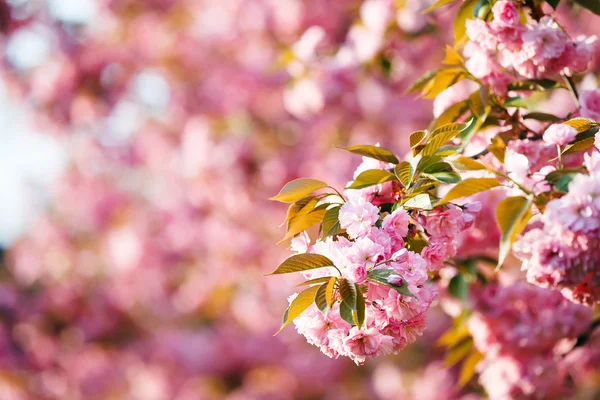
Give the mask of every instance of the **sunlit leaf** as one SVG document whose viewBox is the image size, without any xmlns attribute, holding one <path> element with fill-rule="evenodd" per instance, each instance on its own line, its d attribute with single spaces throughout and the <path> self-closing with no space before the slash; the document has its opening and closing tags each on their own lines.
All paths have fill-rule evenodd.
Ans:
<svg viewBox="0 0 600 400">
<path fill-rule="evenodd" d="M 303 313 L 314 301 L 317 292 L 320 286 L 311 286 L 297 295 L 295 299 L 291 303 L 284 315 L 281 327 L 277 333 L 278 333 L 297 317 Z"/>
<path fill-rule="evenodd" d="M 360 189 L 379 184 L 389 181 L 397 179 L 393 173 L 384 170 L 378 169 L 372 169 L 361 172 L 348 188 L 349 189 Z"/>
<path fill-rule="evenodd" d="M 288 209 L 285 221 L 283 223 L 289 222 L 292 218 L 308 214 L 314 209 L 319 200 L 316 196 L 307 196 L 291 204 Z"/>
<path fill-rule="evenodd" d="M 409 199 L 403 203 L 404 208 L 413 209 L 432 210 L 432 205 L 431 200 L 429 195 L 425 193 L 421 193 Z"/>
<path fill-rule="evenodd" d="M 487 170 L 487 167 L 479 162 L 468 157 L 461 156 L 451 161 L 452 165 L 457 169 L 463 171 Z"/>
<path fill-rule="evenodd" d="M 575 138 L 572 143 L 566 146 L 562 152 L 563 155 L 565 155 L 585 150 L 593 146 L 595 142 L 595 136 L 598 131 L 598 127 L 593 127 L 593 128 L 580 132 Z"/>
<path fill-rule="evenodd" d="M 426 98 L 432 99 L 442 92 L 456 83 L 468 77 L 466 70 L 462 67 L 450 67 L 445 69 L 440 70 L 435 77 L 426 84 L 423 90 L 422 95 Z"/>
<path fill-rule="evenodd" d="M 281 190 L 278 195 L 275 196 L 269 199 L 287 203 L 294 202 L 301 199 L 317 190 L 329 186 L 325 183 L 316 179 L 304 178 L 300 178 L 287 183 Z"/>
<path fill-rule="evenodd" d="M 299 254 L 291 256 L 278 266 L 279 267 L 270 275 L 292 273 L 326 267 L 330 267 L 334 265 L 330 259 L 320 254 L 315 254 L 307 253 L 305 254 Z"/>
<path fill-rule="evenodd" d="M 423 130 L 418 131 L 414 132 L 410 135 L 410 144 L 411 148 L 413 148 L 420 144 L 423 140 L 427 134 L 427 131 Z"/>
<path fill-rule="evenodd" d="M 396 176 L 400 181 L 404 187 L 409 187 L 411 181 L 414 173 L 412 166 L 409 162 L 403 161 L 395 166 L 394 172 Z"/>
<path fill-rule="evenodd" d="M 437 69 L 428 71 L 417 79 L 407 90 L 407 93 L 415 93 L 422 92 L 425 88 L 431 81 L 435 79 L 436 75 L 442 70 L 440 69 Z"/>
<path fill-rule="evenodd" d="M 466 0 L 463 4 L 458 11 L 454 21 L 454 37 L 455 43 L 459 43 L 466 35 L 466 23 L 467 19 L 473 19 L 473 11 L 478 1 L 479 0 Z"/>
<path fill-rule="evenodd" d="M 316 305 L 323 313 L 327 313 L 333 303 L 333 300 L 328 298 L 328 291 L 329 283 L 332 282 L 334 286 L 337 279 L 338 278 L 332 277 L 327 282 L 320 285 L 316 293 L 314 301 Z"/>
<path fill-rule="evenodd" d="M 291 238 L 297 234 L 308 229 L 314 225 L 322 221 L 326 212 L 326 209 L 315 209 L 315 210 L 306 215 L 298 216 L 293 218 L 289 221 L 287 230 L 286 234 L 280 243 L 285 241 Z"/>
<path fill-rule="evenodd" d="M 438 0 L 429 7 L 422 12 L 424 13 L 428 13 L 438 8 L 456 1 L 458 0 Z"/>
<path fill-rule="evenodd" d="M 589 130 L 594 127 L 599 125 L 597 122 L 591 119 L 580 117 L 576 118 L 574 118 L 564 122 L 563 124 L 570 126 L 576 129 L 578 133 L 582 133 Z"/>
<path fill-rule="evenodd" d="M 477 364 L 484 358 L 483 354 L 476 350 L 472 350 L 469 354 L 464 360 L 461 367 L 458 384 L 461 388 L 465 386 L 471 379 L 475 373 Z"/>
<path fill-rule="evenodd" d="M 432 131 L 431 136 L 432 138 L 440 134 L 446 133 L 450 132 L 461 131 L 467 127 L 467 125 L 463 123 L 450 123 L 436 129 Z"/>
<path fill-rule="evenodd" d="M 499 203 L 496 210 L 496 217 L 501 234 L 499 257 L 497 268 L 501 267 L 510 251 L 512 244 L 515 240 L 517 235 L 520 234 L 525 227 L 531 216 L 531 210 L 532 199 L 519 196 L 505 198 Z"/>
<path fill-rule="evenodd" d="M 310 285 L 315 284 L 319 284 L 327 282 L 329 282 L 329 281 L 331 277 L 318 277 L 320 278 L 316 278 L 309 280 L 305 281 L 297 285 L 296 286 L 296 287 Z"/>
<path fill-rule="evenodd" d="M 436 205 L 441 205 L 460 198 L 478 193 L 501 185 L 497 179 L 493 178 L 469 178 L 460 182 L 451 189 Z"/>
<path fill-rule="evenodd" d="M 491 143 L 487 148 L 491 154 L 492 153 L 501 163 L 504 163 L 504 159 L 506 150 L 506 146 L 504 142 L 499 136 L 494 136 L 496 137 L 491 138 Z"/>
<path fill-rule="evenodd" d="M 333 276 L 327 284 L 326 291 L 325 290 L 326 296 L 326 300 L 329 307 L 331 308 L 335 302 L 334 294 L 335 288 L 337 282 L 337 278 L 334 277 Z"/>
<path fill-rule="evenodd" d="M 445 52 L 445 57 L 443 61 L 444 66 L 445 65 L 462 65 L 464 64 L 464 60 L 460 53 L 453 47 L 449 45 L 446 45 Z"/>
<path fill-rule="evenodd" d="M 469 338 L 460 342 L 454 347 L 449 350 L 446 355 L 442 363 L 444 367 L 448 368 L 454 365 L 462 360 L 470 353 L 473 348 L 473 340 Z"/>
<path fill-rule="evenodd" d="M 465 100 L 454 104 L 450 106 L 430 125 L 430 129 L 433 130 L 442 126 L 446 124 L 454 122 L 466 113 L 469 109 L 469 100 Z"/>
<path fill-rule="evenodd" d="M 399 161 L 395 155 L 391 151 L 386 149 L 382 147 L 371 145 L 354 145 L 356 146 L 351 146 L 344 149 L 350 152 L 371 158 L 390 163 L 397 164 Z"/>
<path fill-rule="evenodd" d="M 457 136 L 460 132 L 459 130 L 451 130 L 437 135 L 431 138 L 423 149 L 421 153 L 424 156 L 429 156 L 435 154 L 437 150 L 441 148 L 445 144 L 452 139 Z"/>
</svg>

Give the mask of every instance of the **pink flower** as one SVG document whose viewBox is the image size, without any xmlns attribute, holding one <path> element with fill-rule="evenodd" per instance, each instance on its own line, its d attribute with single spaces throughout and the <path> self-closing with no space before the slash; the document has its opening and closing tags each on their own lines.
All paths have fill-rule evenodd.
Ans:
<svg viewBox="0 0 600 400">
<path fill-rule="evenodd" d="M 543 136 L 544 141 L 549 144 L 560 145 L 564 145 L 570 142 L 574 139 L 578 132 L 575 128 L 565 124 L 554 124 L 547 128 Z"/>
<path fill-rule="evenodd" d="M 502 0 L 495 3 L 492 9 L 494 16 L 494 21 L 499 23 L 503 25 L 510 26 L 518 25 L 520 21 L 520 16 L 518 8 L 512 0 Z"/>
<path fill-rule="evenodd" d="M 358 329 L 357 327 L 353 327 L 346 338 L 345 338 L 343 343 L 345 351 L 352 360 L 358 365 L 362 365 L 367 359 L 375 357 L 377 354 L 381 341 L 383 335 L 374 328 L 364 329 Z"/>
<path fill-rule="evenodd" d="M 444 211 L 440 208 L 434 210 L 427 215 L 424 226 L 426 229 L 428 234 L 434 237 L 452 237 L 458 233 L 461 228 L 462 218 L 462 210 L 454 205 L 448 205 Z"/>
<path fill-rule="evenodd" d="M 375 206 L 364 199 L 360 197 L 350 197 L 346 203 L 340 208 L 339 216 L 340 226 L 345 229 L 350 237 L 354 239 L 368 234 L 372 227 L 379 218 L 379 209 Z"/>
<path fill-rule="evenodd" d="M 385 217 L 382 222 L 382 229 L 390 235 L 398 239 L 401 239 L 407 236 L 408 232 L 408 226 L 410 219 L 409 214 L 403 208 L 399 208 L 389 214 Z"/>
<path fill-rule="evenodd" d="M 538 25 L 532 25 L 530 30 L 522 34 L 523 46 L 523 53 L 538 66 L 545 66 L 549 60 L 559 58 L 566 50 L 568 39 L 566 35 L 550 17 L 544 17 Z"/>
<path fill-rule="evenodd" d="M 585 90 L 581 91 L 579 99 L 581 104 L 581 116 L 587 118 L 594 119 L 592 120 L 600 121 L 600 88 L 595 90 Z"/>
</svg>

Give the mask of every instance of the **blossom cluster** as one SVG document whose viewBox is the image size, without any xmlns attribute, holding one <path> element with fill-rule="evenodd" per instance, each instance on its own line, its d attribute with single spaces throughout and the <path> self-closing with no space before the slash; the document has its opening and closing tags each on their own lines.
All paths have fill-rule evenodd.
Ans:
<svg viewBox="0 0 600 400">
<path fill-rule="evenodd" d="M 489 285 L 481 289 L 475 298 L 474 312 L 468 321 L 468 328 L 473 338 L 475 346 L 485 357 L 477 366 L 480 373 L 480 382 L 492 399 L 543 398 L 566 395 L 566 370 L 556 359 L 560 357 L 557 346 L 563 340 L 576 338 L 587 330 L 591 322 L 591 311 L 587 307 L 572 303 L 555 291 L 536 287 L 523 282 L 519 282 L 508 286 Z"/>
<path fill-rule="evenodd" d="M 456 253 L 455 235 L 470 230 L 481 206 L 478 202 L 459 207 L 450 205 L 437 208 L 429 212 L 405 209 L 401 206 L 390 212 L 382 212 L 381 208 L 398 200 L 398 192 L 392 188 L 400 186 L 389 182 L 376 188 L 348 189 L 345 193 L 347 199 L 339 209 L 339 224 L 346 234 L 317 240 L 312 244 L 306 231 L 292 240 L 292 249 L 299 254 L 320 254 L 332 261 L 334 266 L 301 272 L 309 282 L 316 279 L 334 276 L 337 269 L 343 278 L 362 288 L 357 295 L 364 296 L 366 318 L 362 328 L 342 317 L 343 300 L 324 312 L 314 303 L 293 321 L 298 332 L 306 337 L 308 342 L 319 347 L 323 353 L 331 357 L 347 356 L 359 365 L 376 356 L 399 352 L 424 332 L 426 313 L 437 295 L 437 290 L 428 280 L 428 274 L 438 271 L 447 260 Z M 363 162 L 358 168 L 359 173 L 375 163 L 367 157 L 363 157 Z M 426 245 L 417 251 L 411 243 L 417 240 L 424 240 Z M 289 300 L 291 304 L 297 298 L 294 294 Z M 381 166 L 382 162 L 376 161 L 375 165 Z"/>
<path fill-rule="evenodd" d="M 577 302 L 591 305 L 600 302 L 600 153 L 595 152 L 590 155 L 585 155 L 585 166 L 588 173 L 576 175 L 568 186 L 569 192 L 562 197 L 549 202 L 544 213 L 537 224 L 532 224 L 531 229 L 520 238 L 515 245 L 516 253 L 524 260 L 522 268 L 527 271 L 527 279 L 534 284 L 559 290 L 567 297 Z"/>
<path fill-rule="evenodd" d="M 499 0 L 492 7 L 493 19 L 489 22 L 479 19 L 471 19 L 466 22 L 467 35 L 470 40 L 465 46 L 464 53 L 467 58 L 465 65 L 468 71 L 483 82 L 492 85 L 496 92 L 502 94 L 506 93 L 507 84 L 513 81 L 516 76 L 531 79 L 549 78 L 562 73 L 569 76 L 586 69 L 595 50 L 596 37 L 581 35 L 574 39 L 570 38 L 552 17 L 545 15 L 538 21 L 524 15 L 517 2 L 510 0 Z"/>
</svg>

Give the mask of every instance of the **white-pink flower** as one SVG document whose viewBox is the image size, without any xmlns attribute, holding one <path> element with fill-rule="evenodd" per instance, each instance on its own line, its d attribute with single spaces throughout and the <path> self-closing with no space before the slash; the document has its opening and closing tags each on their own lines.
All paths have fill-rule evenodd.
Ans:
<svg viewBox="0 0 600 400">
<path fill-rule="evenodd" d="M 350 197 L 346 203 L 340 208 L 339 216 L 340 226 L 347 231 L 348 235 L 353 239 L 366 235 L 368 233 L 379 218 L 379 209 L 375 206 L 364 199 L 360 197 Z"/>
<path fill-rule="evenodd" d="M 550 144 L 559 145 L 564 145 L 570 142 L 574 139 L 578 132 L 576 129 L 571 126 L 564 124 L 554 124 L 548 127 L 543 135 L 543 139 L 546 143 Z"/>
</svg>

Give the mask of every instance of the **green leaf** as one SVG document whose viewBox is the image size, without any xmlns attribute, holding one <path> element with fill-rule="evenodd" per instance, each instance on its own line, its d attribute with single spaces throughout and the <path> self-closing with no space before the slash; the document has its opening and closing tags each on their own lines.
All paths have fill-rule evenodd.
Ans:
<svg viewBox="0 0 600 400">
<path fill-rule="evenodd" d="M 326 211 L 323 218 L 322 227 L 322 237 L 323 239 L 328 236 L 332 236 L 337 234 L 342 231 L 340 226 L 339 219 L 339 214 L 340 206 L 334 206 Z"/>
<path fill-rule="evenodd" d="M 467 298 L 468 290 L 468 285 L 465 280 L 463 275 L 459 273 L 450 280 L 448 288 L 448 292 L 454 297 L 458 299 L 463 300 Z"/>
<path fill-rule="evenodd" d="M 422 193 L 410 198 L 403 203 L 403 208 L 415 209 L 430 210 L 433 208 L 431 202 L 430 196 L 426 193 Z"/>
<path fill-rule="evenodd" d="M 575 2 L 592 12 L 598 15 L 600 15 L 600 2 L 597 0 L 575 0 Z"/>
<path fill-rule="evenodd" d="M 517 235 L 522 232 L 531 216 L 531 210 L 532 199 L 519 196 L 505 198 L 499 203 L 496 210 L 496 218 L 500 229 L 501 235 L 499 258 L 497 268 L 500 268 L 508 255 L 510 251 L 512 244 L 515 240 Z"/>
<path fill-rule="evenodd" d="M 316 179 L 300 178 L 287 183 L 276 196 L 270 198 L 270 200 L 281 201 L 279 202 L 289 203 L 297 201 L 317 190 L 329 186 L 325 183 Z"/>
<path fill-rule="evenodd" d="M 527 108 L 528 108 L 528 103 L 526 99 L 522 97 L 518 96 L 514 97 L 507 98 L 503 105 L 504 107 Z"/>
<path fill-rule="evenodd" d="M 405 296 L 416 297 L 408 290 L 408 286 L 406 282 L 395 270 L 391 269 L 375 269 L 368 272 L 368 280 L 372 282 L 385 285 L 394 289 L 400 294 Z M 402 281 L 401 285 L 395 285 L 391 284 L 388 280 L 392 275 L 401 277 Z"/>
<path fill-rule="evenodd" d="M 546 175 L 545 180 L 551 184 L 559 191 L 564 193 L 568 192 L 568 185 L 577 174 L 582 171 L 575 169 L 563 169 L 554 171 Z"/>
<path fill-rule="evenodd" d="M 549 79 L 535 80 L 527 80 L 514 82 L 508 85 L 508 89 L 514 91 L 543 91 L 563 87 L 557 82 Z"/>
<path fill-rule="evenodd" d="M 384 170 L 376 169 L 372 169 L 361 172 L 358 176 L 353 182 L 347 189 L 360 189 L 383 183 L 389 181 L 397 179 L 393 173 Z"/>
<path fill-rule="evenodd" d="M 441 171 L 439 172 L 432 173 L 430 174 L 426 174 L 426 176 L 430 177 L 435 180 L 441 182 L 449 184 L 452 184 L 457 183 L 461 181 L 461 176 L 457 173 L 453 171 Z"/>
<path fill-rule="evenodd" d="M 457 169 L 463 171 L 487 170 L 487 167 L 479 162 L 468 157 L 463 156 L 459 156 L 459 157 L 451 161 L 452 165 Z"/>
<path fill-rule="evenodd" d="M 551 114 L 544 113 L 538 112 L 533 112 L 525 115 L 523 115 L 523 119 L 532 119 L 544 122 L 554 122 L 559 120 L 559 118 Z"/>
<path fill-rule="evenodd" d="M 445 171 L 452 171 L 452 168 L 450 164 L 444 161 L 439 161 L 441 162 L 436 162 L 432 164 L 428 164 L 427 166 L 423 168 L 423 172 L 428 174 L 440 172 Z"/>
<path fill-rule="evenodd" d="M 331 277 L 318 277 L 320 278 L 316 278 L 309 280 L 305 281 L 297 285 L 296 286 L 296 287 L 309 285 L 318 284 L 329 282 L 329 279 L 330 281 Z"/>
<path fill-rule="evenodd" d="M 455 18 L 454 25 L 454 37 L 455 43 L 461 42 L 466 35 L 466 23 L 467 19 L 473 19 L 473 12 L 477 4 L 478 0 L 467 0 L 459 9 Z"/>
<path fill-rule="evenodd" d="M 284 220 L 283 224 L 291 220 L 292 218 L 308 214 L 314 209 L 319 200 L 316 196 L 307 196 L 291 204 L 288 209 L 285 221 Z"/>
<path fill-rule="evenodd" d="M 342 319 L 351 325 L 355 325 L 354 319 L 353 316 L 353 312 L 346 304 L 342 302 L 339 309 L 340 315 Z"/>
<path fill-rule="evenodd" d="M 285 236 L 279 243 L 283 242 L 291 238 L 297 234 L 308 229 L 314 225 L 322 221 L 327 210 L 318 208 L 308 214 L 299 216 L 293 218 L 289 221 L 287 231 Z"/>
<path fill-rule="evenodd" d="M 395 166 L 394 172 L 396 176 L 404 187 L 408 188 L 412 180 L 414 171 L 411 164 L 407 161 L 403 161 Z"/>
<path fill-rule="evenodd" d="M 382 147 L 371 145 L 356 145 L 343 149 L 350 152 L 371 158 L 390 163 L 397 164 L 399 161 L 395 155 L 391 151 L 386 149 Z"/>
<path fill-rule="evenodd" d="M 357 303 L 356 305 L 357 298 L 357 294 L 356 287 L 353 283 L 346 279 L 342 278 L 338 280 L 339 284 L 338 286 L 341 299 L 343 304 L 350 308 L 352 311 L 356 312 L 357 308 Z"/>
<path fill-rule="evenodd" d="M 354 284 L 356 291 L 357 295 L 356 306 L 356 312 L 353 312 L 353 318 L 356 325 L 359 329 L 363 327 L 366 317 L 366 306 L 363 294 L 358 285 Z"/>
<path fill-rule="evenodd" d="M 460 182 L 451 189 L 437 204 L 437 206 L 445 204 L 456 199 L 472 195 L 501 185 L 497 179 L 493 178 L 469 178 Z"/>
<path fill-rule="evenodd" d="M 316 293 L 314 301 L 318 308 L 325 314 L 330 309 L 334 302 L 333 295 L 333 289 L 337 280 L 338 279 L 332 276 L 327 282 L 320 285 Z"/>
<path fill-rule="evenodd" d="M 549 5 L 550 5 L 555 11 L 557 7 L 560 1 L 561 0 L 546 0 Z"/>
<path fill-rule="evenodd" d="M 563 124 L 570 126 L 576 129 L 578 133 L 582 133 L 589 130 L 594 127 L 600 125 L 595 121 L 591 119 L 580 117 L 577 118 L 574 118 L 564 122 Z"/>
<path fill-rule="evenodd" d="M 294 300 L 291 303 L 284 315 L 281 328 L 279 330 L 276 334 L 278 333 L 297 317 L 301 314 L 314 302 L 316 294 L 320 286 L 312 286 L 298 294 Z"/>
<path fill-rule="evenodd" d="M 428 13 L 440 7 L 454 2 L 458 0 L 437 0 L 436 2 L 422 12 L 424 13 Z"/>
<path fill-rule="evenodd" d="M 288 258 L 273 272 L 270 275 L 291 273 L 327 267 L 331 267 L 335 264 L 328 258 L 319 254 L 305 253 L 307 254 L 300 254 L 294 255 Z"/>
<path fill-rule="evenodd" d="M 469 354 L 464 360 L 461 367 L 458 384 L 460 388 L 464 387 L 471 379 L 475 373 L 477 364 L 484 358 L 483 354 L 474 349 Z"/>
</svg>

